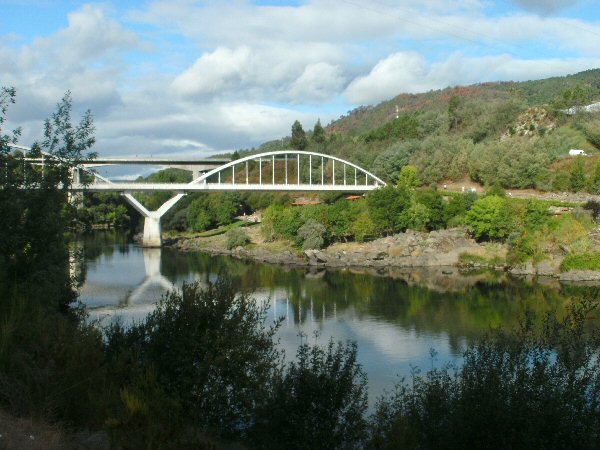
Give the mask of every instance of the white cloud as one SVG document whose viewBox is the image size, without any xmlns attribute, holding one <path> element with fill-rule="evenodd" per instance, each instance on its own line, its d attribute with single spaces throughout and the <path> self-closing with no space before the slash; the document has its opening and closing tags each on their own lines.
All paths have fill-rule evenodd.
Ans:
<svg viewBox="0 0 600 450">
<path fill-rule="evenodd" d="M 344 79 L 339 66 L 326 61 L 342 61 L 340 52 L 330 45 L 316 43 L 284 45 L 274 43 L 268 46 L 251 48 L 244 46 L 233 49 L 221 47 L 212 52 L 205 53 L 172 81 L 171 90 L 182 99 L 204 100 L 217 98 L 230 100 L 242 98 L 256 100 L 269 98 L 273 101 L 290 101 L 294 103 L 316 100 L 323 100 L 337 93 L 343 87 Z"/>
<path fill-rule="evenodd" d="M 430 80 L 431 76 L 427 62 L 422 56 L 414 52 L 400 52 L 391 55 L 377 63 L 367 75 L 359 77 L 350 83 L 345 93 L 351 103 L 374 103 L 404 92 L 412 93 L 429 90 L 437 86 Z"/>
<path fill-rule="evenodd" d="M 181 96 L 199 96 L 208 95 L 220 92 L 227 88 L 234 87 L 242 82 L 244 75 L 244 70 L 248 65 L 251 57 L 249 48 L 244 46 L 233 50 L 226 48 L 217 48 L 214 52 L 205 54 L 198 59 L 192 66 L 181 74 L 173 81 L 172 86 L 175 92 Z"/>
<path fill-rule="evenodd" d="M 325 101 L 329 99 L 341 90 L 345 83 L 345 78 L 339 65 L 334 65 L 324 62 L 311 64 L 306 66 L 303 72 L 292 84 L 289 91 L 290 98 L 299 103 L 304 103 Z"/>
<path fill-rule="evenodd" d="M 521 81 L 575 73 L 593 67 L 600 67 L 600 58 L 581 58 L 564 60 L 556 58 L 542 59 L 517 59 L 507 55 L 484 57 L 468 57 L 457 53 L 442 61 L 430 63 L 420 54 L 412 53 L 395 53 L 378 62 L 367 75 L 356 78 L 346 89 L 345 95 L 352 103 L 371 104 L 391 98 L 401 93 L 414 93 L 451 86 L 490 81 Z"/>
</svg>

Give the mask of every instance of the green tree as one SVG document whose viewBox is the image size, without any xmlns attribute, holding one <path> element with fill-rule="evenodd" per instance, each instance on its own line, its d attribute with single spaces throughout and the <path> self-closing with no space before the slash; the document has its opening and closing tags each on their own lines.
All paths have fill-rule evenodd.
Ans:
<svg viewBox="0 0 600 450">
<path fill-rule="evenodd" d="M 302 250 L 313 249 L 319 249 L 324 246 L 325 240 L 326 228 L 320 223 L 313 219 L 310 219 L 298 229 L 298 238 L 302 241 Z"/>
<path fill-rule="evenodd" d="M 380 233 L 390 234 L 399 231 L 403 225 L 401 213 L 410 206 L 411 200 L 410 192 L 404 188 L 397 188 L 393 186 L 386 186 L 369 192 L 367 199 L 368 209 L 376 229 Z"/>
<path fill-rule="evenodd" d="M 208 204 L 207 197 L 204 195 L 193 200 L 190 204 L 187 210 L 187 221 L 192 230 L 199 232 L 209 229 L 213 224 Z"/>
<path fill-rule="evenodd" d="M 275 204 L 268 207 L 263 213 L 261 227 L 261 232 L 267 240 L 271 240 L 281 238 L 292 240 L 296 239 L 298 230 L 303 223 L 299 210 L 296 208 L 286 207 L 282 205 Z"/>
<path fill-rule="evenodd" d="M 364 242 L 366 237 L 374 234 L 375 230 L 375 226 L 368 213 L 364 212 L 358 215 L 354 221 L 351 229 L 354 236 L 357 242 Z"/>
<path fill-rule="evenodd" d="M 462 102 L 460 96 L 455 95 L 450 98 L 448 105 L 448 126 L 449 130 L 453 130 L 457 129 L 460 124 L 462 120 L 459 110 Z"/>
<path fill-rule="evenodd" d="M 570 178 L 570 184 L 572 192 L 578 192 L 584 189 L 586 183 L 586 179 L 584 169 L 584 160 L 582 156 L 577 156 L 571 171 Z"/>
<path fill-rule="evenodd" d="M 415 202 L 422 204 L 427 208 L 429 219 L 427 222 L 426 227 L 428 231 L 445 228 L 447 222 L 446 207 L 442 194 L 436 189 L 430 189 L 423 189 L 415 192 L 414 196 L 415 198 Z"/>
<path fill-rule="evenodd" d="M 57 166 L 58 174 L 64 190 L 70 186 L 71 176 L 69 169 L 95 157 L 96 153 L 87 151 L 95 144 L 94 127 L 91 111 L 87 110 L 77 125 L 73 125 L 71 117 L 72 103 L 71 95 L 68 91 L 57 105 L 57 110 L 44 123 L 44 140 L 40 143 L 35 143 L 32 147 L 33 156 L 37 156 L 37 151 L 44 151 L 61 159 L 63 163 Z"/>
<path fill-rule="evenodd" d="M 238 193 L 232 192 L 225 192 L 227 193 L 222 193 L 209 197 L 209 202 L 211 214 L 217 225 L 227 225 L 233 222 L 240 209 L 240 198 Z"/>
<path fill-rule="evenodd" d="M 293 149 L 304 150 L 308 144 L 305 131 L 304 131 L 302 126 L 297 119 L 292 126 L 291 133 L 291 139 L 290 144 Z"/>
<path fill-rule="evenodd" d="M 397 185 L 399 188 L 414 189 L 420 185 L 420 181 L 417 175 L 417 168 L 411 165 L 407 165 L 402 167 L 399 175 Z"/>
<path fill-rule="evenodd" d="M 471 209 L 467 214 L 466 221 L 474 237 L 478 240 L 503 240 L 509 235 L 514 226 L 513 217 L 506 199 L 504 198 L 492 195 L 481 198 L 475 201 Z"/>
<path fill-rule="evenodd" d="M 312 139 L 315 142 L 320 144 L 324 142 L 325 140 L 325 134 L 324 129 L 321 124 L 320 119 L 318 119 L 314 126 L 313 130 Z"/>
<path fill-rule="evenodd" d="M 418 231 L 427 231 L 428 225 L 432 218 L 432 213 L 429 208 L 421 203 L 413 202 L 410 207 L 404 210 L 402 214 L 402 221 L 405 227 L 411 229 Z"/>
</svg>

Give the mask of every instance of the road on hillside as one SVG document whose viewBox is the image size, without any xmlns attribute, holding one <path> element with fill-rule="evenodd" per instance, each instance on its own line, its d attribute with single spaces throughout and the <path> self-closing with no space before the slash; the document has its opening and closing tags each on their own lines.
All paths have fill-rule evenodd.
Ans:
<svg viewBox="0 0 600 450">
<path fill-rule="evenodd" d="M 582 192 L 577 193 L 567 192 L 543 192 L 532 189 L 526 189 L 522 190 L 516 189 L 505 189 L 506 195 L 513 198 L 528 199 L 535 199 L 568 202 L 575 202 L 584 203 L 590 200 L 600 202 L 600 196 Z M 467 192 L 474 189 L 476 193 L 481 194 L 486 190 L 480 185 L 470 181 L 465 183 L 455 182 L 446 185 L 442 184 L 437 188 L 441 191 L 458 192 Z"/>
</svg>

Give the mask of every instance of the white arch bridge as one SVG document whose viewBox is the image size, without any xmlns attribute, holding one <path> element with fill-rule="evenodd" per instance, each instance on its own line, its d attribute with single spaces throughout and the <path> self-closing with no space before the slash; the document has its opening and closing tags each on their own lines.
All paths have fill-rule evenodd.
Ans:
<svg viewBox="0 0 600 450">
<path fill-rule="evenodd" d="M 363 193 L 387 185 L 384 181 L 368 171 L 350 162 L 334 156 L 313 152 L 294 150 L 284 150 L 255 154 L 232 161 L 226 162 L 212 159 L 196 160 L 141 159 L 137 158 L 126 159 L 104 158 L 91 161 L 75 168 L 71 190 L 75 192 L 120 192 L 129 203 L 145 217 L 143 240 L 142 245 L 150 247 L 161 247 L 161 217 L 165 214 L 188 192 L 216 192 L 239 191 L 278 192 L 325 192 L 332 191 L 352 193 Z M 92 167 L 120 164 L 153 165 L 184 168 L 192 171 L 194 178 L 190 183 L 168 183 L 112 181 L 92 171 Z M 133 196 L 133 192 L 160 192 L 174 192 L 173 196 L 155 211 L 150 211 Z M 80 169 L 93 177 L 90 183 L 82 183 L 79 174 Z M 39 157 L 35 163 L 44 165 Z M 52 155 L 43 155 L 50 159 Z"/>
</svg>

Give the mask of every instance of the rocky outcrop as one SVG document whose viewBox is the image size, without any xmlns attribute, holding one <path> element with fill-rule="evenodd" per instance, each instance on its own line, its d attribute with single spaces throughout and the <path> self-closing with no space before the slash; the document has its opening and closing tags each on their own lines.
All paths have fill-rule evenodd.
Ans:
<svg viewBox="0 0 600 450">
<path fill-rule="evenodd" d="M 462 253 L 481 254 L 486 252 L 485 248 L 467 236 L 463 229 L 451 229 L 424 233 L 409 230 L 409 231 L 363 244 L 342 244 L 334 245 L 324 250 L 306 250 L 305 254 L 309 265 L 329 267 L 425 267 L 456 266 L 459 262 L 459 258 Z"/>
<path fill-rule="evenodd" d="M 600 281 L 600 271 L 584 270 L 572 270 L 567 272 L 559 273 L 555 276 L 562 282 L 571 282 L 576 283 L 589 282 L 595 285 Z"/>
</svg>

